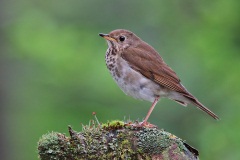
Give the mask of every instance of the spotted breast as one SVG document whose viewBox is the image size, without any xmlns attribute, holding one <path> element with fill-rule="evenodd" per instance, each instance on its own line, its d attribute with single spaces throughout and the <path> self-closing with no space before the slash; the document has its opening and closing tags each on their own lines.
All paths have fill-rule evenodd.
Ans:
<svg viewBox="0 0 240 160">
<path fill-rule="evenodd" d="M 153 102 L 156 96 L 159 96 L 159 94 L 164 94 L 167 92 L 160 92 L 164 90 L 159 84 L 153 83 L 148 79 L 138 72 L 134 70 L 129 66 L 128 62 L 123 59 L 117 54 L 115 53 L 115 49 L 111 47 L 107 50 L 105 58 L 106 64 L 113 78 L 124 93 L 137 99 L 140 99 L 148 101 Z"/>
</svg>

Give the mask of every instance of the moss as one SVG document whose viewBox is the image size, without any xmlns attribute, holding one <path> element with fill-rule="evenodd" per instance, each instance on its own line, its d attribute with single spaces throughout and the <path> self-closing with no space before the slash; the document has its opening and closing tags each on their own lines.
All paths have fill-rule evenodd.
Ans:
<svg viewBox="0 0 240 160">
<path fill-rule="evenodd" d="M 125 124 L 123 121 L 118 120 L 115 120 L 105 123 L 102 124 L 102 128 L 106 130 L 114 130 L 123 128 Z"/>
<path fill-rule="evenodd" d="M 95 159 L 99 158 L 101 155 L 101 158 L 106 159 L 111 159 L 115 157 L 121 157 L 124 159 L 128 159 L 134 151 L 131 148 L 131 143 L 126 139 L 129 134 L 127 134 L 117 129 L 125 127 L 124 126 L 124 122 L 115 120 L 102 125 L 101 129 L 88 126 L 84 126 L 84 130 L 81 133 L 77 134 L 73 131 L 71 129 L 71 143 L 74 149 L 71 151 L 80 154 L 85 154 L 85 156 L 79 157 L 77 158 Z M 76 150 L 77 147 L 80 150 Z"/>
</svg>

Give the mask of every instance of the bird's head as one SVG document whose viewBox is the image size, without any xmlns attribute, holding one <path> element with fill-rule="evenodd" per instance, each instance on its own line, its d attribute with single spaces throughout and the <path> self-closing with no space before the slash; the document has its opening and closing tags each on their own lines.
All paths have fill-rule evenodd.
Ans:
<svg viewBox="0 0 240 160">
<path fill-rule="evenodd" d="M 105 34 L 101 33 L 98 35 L 106 39 L 108 43 L 108 46 L 109 48 L 112 47 L 118 48 L 123 50 L 128 48 L 129 47 L 136 47 L 139 43 L 140 42 L 140 38 L 135 35 L 135 34 L 130 31 L 121 29 L 117 29 L 117 30 L 112 31 L 108 34 Z"/>
</svg>

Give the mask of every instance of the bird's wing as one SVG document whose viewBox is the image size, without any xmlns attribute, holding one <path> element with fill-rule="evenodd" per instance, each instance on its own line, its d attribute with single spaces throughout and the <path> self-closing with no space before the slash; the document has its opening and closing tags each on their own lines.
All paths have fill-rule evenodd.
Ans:
<svg viewBox="0 0 240 160">
<path fill-rule="evenodd" d="M 126 60 L 133 69 L 139 72 L 146 77 L 150 79 L 158 84 L 177 92 L 178 92 L 190 101 L 188 103 L 191 103 L 195 105 L 200 109 L 207 113 L 215 119 L 219 119 L 218 116 L 211 111 L 203 105 L 190 93 L 185 89 L 183 85 L 181 85 L 180 80 L 177 76 L 175 72 L 166 64 L 160 56 L 152 47 L 145 44 L 145 46 L 134 48 L 130 47 L 121 54 L 122 58 Z M 185 106 L 186 106 L 187 102 L 174 99 L 172 99 Z"/>
<path fill-rule="evenodd" d="M 130 47 L 128 48 L 121 54 L 122 58 L 126 60 L 133 69 L 139 72 L 146 77 L 152 80 L 158 84 L 175 91 L 188 95 L 188 93 L 185 88 L 181 85 L 180 80 L 174 71 L 167 65 L 156 51 L 150 46 L 146 44 L 141 47 L 138 47 L 140 46 L 134 48 Z"/>
</svg>

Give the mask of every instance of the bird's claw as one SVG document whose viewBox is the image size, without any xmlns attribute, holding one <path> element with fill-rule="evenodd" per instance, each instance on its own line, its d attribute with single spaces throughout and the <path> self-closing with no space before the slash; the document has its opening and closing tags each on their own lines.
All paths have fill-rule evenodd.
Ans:
<svg viewBox="0 0 240 160">
<path fill-rule="evenodd" d="M 131 123 L 133 122 L 131 122 L 124 125 L 129 126 L 130 126 L 138 128 L 144 128 L 142 127 L 149 128 L 156 128 L 158 127 L 148 122 L 144 121 L 140 122 Z"/>
</svg>

